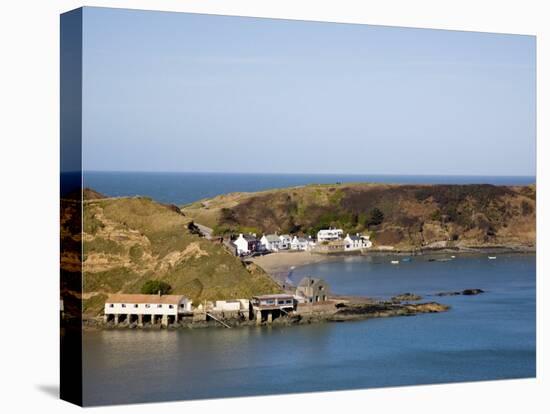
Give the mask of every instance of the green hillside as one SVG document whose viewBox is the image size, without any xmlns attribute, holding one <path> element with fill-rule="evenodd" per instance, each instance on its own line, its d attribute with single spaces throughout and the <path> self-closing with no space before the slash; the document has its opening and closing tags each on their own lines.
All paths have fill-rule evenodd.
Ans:
<svg viewBox="0 0 550 414">
<path fill-rule="evenodd" d="M 132 198 L 104 199 L 98 198 L 84 202 L 83 215 L 83 264 L 84 274 L 83 289 L 85 302 L 84 309 L 89 314 L 96 314 L 101 310 L 106 294 L 111 292 L 138 293 L 146 280 L 159 280 L 169 283 L 174 294 L 184 294 L 195 301 L 235 298 L 246 298 L 256 294 L 278 292 L 279 288 L 263 270 L 252 265 L 247 268 L 242 262 L 227 251 L 223 245 L 205 239 L 193 234 L 188 228 L 190 221 L 176 207 L 159 204 L 148 198 Z"/>
<path fill-rule="evenodd" d="M 314 235 L 320 228 L 336 227 L 350 233 L 369 232 L 376 246 L 387 245 L 405 249 L 416 249 L 426 247 L 467 247 L 508 246 L 531 247 L 535 245 L 535 210 L 536 186 L 453 185 L 411 185 L 355 184 L 312 185 L 251 193 L 235 193 L 204 200 L 182 207 L 183 212 L 197 222 L 211 227 L 219 234 L 244 232 L 265 233 L 279 232 Z"/>
</svg>

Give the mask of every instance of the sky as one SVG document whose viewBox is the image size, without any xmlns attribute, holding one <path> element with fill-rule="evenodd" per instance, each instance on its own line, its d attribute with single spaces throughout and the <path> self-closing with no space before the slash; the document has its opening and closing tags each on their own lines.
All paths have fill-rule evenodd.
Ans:
<svg viewBox="0 0 550 414">
<path fill-rule="evenodd" d="M 299 173 L 469 175 L 535 175 L 536 124 L 535 111 L 535 37 L 527 36 L 221 16 L 97 8 L 83 9 L 83 169 L 89 171 L 153 171 Z"/>
</svg>

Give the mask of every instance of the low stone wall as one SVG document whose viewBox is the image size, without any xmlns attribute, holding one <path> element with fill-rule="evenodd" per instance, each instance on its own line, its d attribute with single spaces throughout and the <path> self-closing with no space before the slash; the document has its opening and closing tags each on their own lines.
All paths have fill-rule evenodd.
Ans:
<svg viewBox="0 0 550 414">
<path fill-rule="evenodd" d="M 320 302 L 314 303 L 305 303 L 297 305 L 296 314 L 300 315 L 319 314 L 334 313 L 336 310 L 336 305 L 337 301 L 331 301 Z"/>
</svg>

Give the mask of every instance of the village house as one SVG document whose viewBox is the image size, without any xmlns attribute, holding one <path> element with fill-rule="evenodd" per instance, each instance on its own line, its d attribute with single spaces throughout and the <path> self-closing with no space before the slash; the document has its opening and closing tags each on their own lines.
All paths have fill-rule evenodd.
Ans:
<svg viewBox="0 0 550 414">
<path fill-rule="evenodd" d="M 285 250 L 290 248 L 291 242 L 292 239 L 290 235 L 286 234 L 279 236 L 280 242 L 280 247 L 278 247 L 282 250 Z"/>
<path fill-rule="evenodd" d="M 253 296 L 250 302 L 251 318 L 255 318 L 258 325 L 265 319 L 270 324 L 274 318 L 281 316 L 285 316 L 294 311 L 296 306 L 293 294 L 269 294 L 267 295 Z"/>
<path fill-rule="evenodd" d="M 116 324 L 122 323 L 131 324 L 137 322 L 138 327 L 146 323 L 156 324 L 159 320 L 162 326 L 178 322 L 182 316 L 188 316 L 192 315 L 192 305 L 190 300 L 181 295 L 171 295 L 123 294 L 110 294 L 106 300 L 104 310 L 104 322 L 112 321 Z"/>
<path fill-rule="evenodd" d="M 280 250 L 281 241 L 280 237 L 276 234 L 270 234 L 268 235 L 263 235 L 260 241 L 265 250 L 275 252 Z"/>
<path fill-rule="evenodd" d="M 308 251 L 311 250 L 315 245 L 315 241 L 311 237 L 305 238 L 307 237 L 302 237 L 294 236 L 290 244 L 291 251 L 292 250 Z"/>
<path fill-rule="evenodd" d="M 328 298 L 329 288 L 325 281 L 321 279 L 310 277 L 304 277 L 299 283 L 296 289 L 296 295 L 300 297 L 304 298 L 306 303 L 325 302 Z"/>
<path fill-rule="evenodd" d="M 261 242 L 257 239 L 255 235 L 243 234 L 239 234 L 239 237 L 233 241 L 237 249 L 237 255 L 248 255 L 257 251 L 261 251 Z"/>
<path fill-rule="evenodd" d="M 339 240 L 343 234 L 343 230 L 341 229 L 335 229 L 329 228 L 331 229 L 322 229 L 318 231 L 317 235 L 317 239 L 319 243 L 323 242 Z"/>
<path fill-rule="evenodd" d="M 351 235 L 347 234 L 346 238 L 344 239 L 345 245 L 344 249 L 347 251 L 362 250 L 360 249 L 368 248 L 372 247 L 372 243 L 369 239 L 369 236 L 364 236 L 359 234 Z"/>
</svg>

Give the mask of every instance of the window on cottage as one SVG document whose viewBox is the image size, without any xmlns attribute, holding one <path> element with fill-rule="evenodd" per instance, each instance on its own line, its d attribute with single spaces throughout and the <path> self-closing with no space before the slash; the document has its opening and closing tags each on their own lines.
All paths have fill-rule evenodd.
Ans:
<svg viewBox="0 0 550 414">
<path fill-rule="evenodd" d="M 146 308 L 150 308 L 150 304 L 146 304 L 145 306 Z"/>
<path fill-rule="evenodd" d="M 162 304 L 158 304 L 157 306 L 158 308 L 162 308 Z"/>
<path fill-rule="evenodd" d="M 124 308 L 126 307 L 126 304 L 122 304 L 121 307 Z"/>
<path fill-rule="evenodd" d="M 172 309 L 173 309 L 173 305 L 169 305 L 169 308 Z"/>
<path fill-rule="evenodd" d="M 109 304 L 109 307 L 112 308 L 114 307 L 114 304 Z"/>
<path fill-rule="evenodd" d="M 138 304 L 134 304 L 134 308 L 138 308 L 139 305 Z"/>
</svg>

